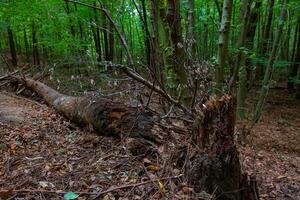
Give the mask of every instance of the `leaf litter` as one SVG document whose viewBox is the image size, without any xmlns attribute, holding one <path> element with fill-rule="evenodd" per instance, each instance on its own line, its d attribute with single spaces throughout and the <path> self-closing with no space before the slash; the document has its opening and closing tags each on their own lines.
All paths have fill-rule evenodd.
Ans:
<svg viewBox="0 0 300 200">
<path fill-rule="evenodd" d="M 52 109 L 44 105 L 8 94 L 3 92 L 0 96 L 0 154 L 0 197 L 4 199 L 8 198 L 37 199 L 94 199 L 100 192 L 106 192 L 100 196 L 104 199 L 210 199 L 210 195 L 204 192 L 197 194 L 192 198 L 193 190 L 182 176 L 183 170 L 168 165 L 166 158 L 170 155 L 174 147 L 185 141 L 184 132 L 185 128 L 183 124 L 175 122 L 177 131 L 164 127 L 176 140 L 158 147 L 160 156 L 153 157 L 141 156 L 133 156 L 129 154 L 126 144 L 116 138 L 102 137 L 83 128 L 79 128 L 67 121 Z M 251 132 L 248 144 L 238 145 L 242 168 L 246 172 L 257 177 L 261 199 L 300 199 L 300 149 L 299 145 L 300 121 L 300 114 L 294 111 L 300 108 L 299 102 L 294 101 L 290 94 L 284 95 L 272 90 L 264 111 L 264 116 L 262 120 Z M 249 99 L 249 109 L 256 99 Z M 242 122 L 238 122 L 237 130 L 240 131 Z M 176 179 L 163 179 L 164 177 L 177 177 Z"/>
</svg>

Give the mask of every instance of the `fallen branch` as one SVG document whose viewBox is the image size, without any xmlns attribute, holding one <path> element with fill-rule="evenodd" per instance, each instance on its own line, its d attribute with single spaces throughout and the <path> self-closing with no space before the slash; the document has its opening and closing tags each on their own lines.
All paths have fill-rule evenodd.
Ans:
<svg viewBox="0 0 300 200">
<path fill-rule="evenodd" d="M 112 192 L 117 190 L 129 188 L 133 188 L 143 185 L 155 182 L 163 181 L 168 180 L 181 178 L 180 177 L 184 175 L 181 174 L 177 176 L 175 176 L 162 178 L 158 179 L 154 179 L 153 181 L 153 179 L 146 181 L 134 184 L 118 186 L 119 187 L 112 188 L 102 192 L 100 192 L 92 199 L 94 200 L 101 196 L 101 195 Z"/>
<path fill-rule="evenodd" d="M 4 80 L 20 72 L 21 72 L 29 66 L 27 65 L 26 65 L 20 69 L 16 70 L 15 71 L 0 77 L 0 81 Z"/>
<path fill-rule="evenodd" d="M 181 173 L 180 175 L 176 176 L 167 177 L 158 179 L 154 179 L 138 183 L 134 184 L 123 185 L 111 188 L 107 190 L 101 192 L 95 193 L 97 192 L 85 192 L 75 191 L 74 193 L 81 195 L 96 195 L 93 199 L 93 200 L 96 199 L 102 195 L 118 190 L 133 188 L 143 185 L 155 182 L 164 181 L 168 180 L 177 179 L 183 176 Z M 0 197 L 4 196 L 7 197 L 15 194 L 30 193 L 41 193 L 60 194 L 65 194 L 69 192 L 57 190 L 56 191 L 52 190 L 34 189 L 20 189 L 18 190 L 0 190 Z"/>
</svg>

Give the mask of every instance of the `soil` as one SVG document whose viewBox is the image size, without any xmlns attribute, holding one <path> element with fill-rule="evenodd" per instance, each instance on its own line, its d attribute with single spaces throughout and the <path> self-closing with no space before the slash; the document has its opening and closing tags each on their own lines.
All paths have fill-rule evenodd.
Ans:
<svg viewBox="0 0 300 200">
<path fill-rule="evenodd" d="M 248 143 L 239 146 L 243 169 L 249 173 L 255 175 L 258 179 L 261 199 L 291 199 L 296 200 L 300 199 L 300 111 L 300 101 L 295 99 L 294 95 L 283 89 L 271 89 L 268 95 L 268 98 L 264 106 L 262 117 L 259 123 L 254 126 L 248 136 Z M 249 112 L 253 113 L 254 106 L 257 101 L 258 94 L 250 94 L 253 98 L 248 99 L 248 108 Z M 241 131 L 241 126 L 246 122 L 238 122 L 239 131 Z"/>
<path fill-rule="evenodd" d="M 167 176 L 161 169 L 165 168 L 166 163 L 160 158 L 135 157 L 128 154 L 127 146 L 118 139 L 102 137 L 82 128 L 78 128 L 66 120 L 52 109 L 43 104 L 2 91 L 0 95 L 0 154 L 0 198 L 10 197 L 12 199 L 22 198 L 27 199 L 63 199 L 63 193 L 70 191 L 77 193 L 83 192 L 78 199 L 92 199 L 96 193 L 119 186 L 134 184 L 150 179 L 161 178 Z M 261 199 L 300 199 L 300 103 L 295 100 L 291 94 L 284 90 L 272 90 L 265 105 L 262 120 L 252 128 L 247 142 L 238 145 L 243 170 L 257 178 Z M 169 180 L 165 181 L 153 181 L 152 183 L 107 193 L 101 196 L 105 199 L 189 199 L 190 188 L 185 184 L 184 180 Z M 249 112 L 256 99 L 248 99 Z M 179 170 L 174 170 L 169 176 L 181 175 Z M 241 126 L 246 122 L 238 122 L 237 132 L 241 132 Z M 163 146 L 158 148 L 163 152 L 165 147 Z M 52 194 L 46 191 L 57 191 Z"/>
</svg>

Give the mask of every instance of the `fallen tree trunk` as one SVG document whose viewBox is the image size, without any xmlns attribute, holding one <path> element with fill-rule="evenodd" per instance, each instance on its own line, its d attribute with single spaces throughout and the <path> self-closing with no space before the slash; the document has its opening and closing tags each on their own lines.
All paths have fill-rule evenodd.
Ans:
<svg viewBox="0 0 300 200">
<path fill-rule="evenodd" d="M 109 99 L 100 97 L 76 97 L 64 95 L 42 83 L 31 79 L 22 79 L 18 78 L 18 81 L 21 82 L 40 96 L 51 106 L 60 113 L 73 122 L 79 125 L 92 127 L 95 131 L 105 136 L 118 136 L 122 138 L 126 137 L 137 138 L 142 138 L 148 141 L 155 142 L 159 142 L 157 137 L 152 132 L 152 128 L 154 124 L 152 113 L 143 110 L 137 107 L 130 107 L 120 103 L 115 102 Z"/>
</svg>

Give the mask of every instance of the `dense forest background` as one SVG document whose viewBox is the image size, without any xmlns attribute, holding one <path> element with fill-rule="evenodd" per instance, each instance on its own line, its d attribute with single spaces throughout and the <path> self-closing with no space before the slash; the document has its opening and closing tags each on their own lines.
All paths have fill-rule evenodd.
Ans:
<svg viewBox="0 0 300 200">
<path fill-rule="evenodd" d="M 52 72 L 51 77 L 56 81 L 60 81 L 62 73 L 64 84 L 80 83 L 81 91 L 95 89 L 104 75 L 118 73 L 118 69 L 114 68 L 112 64 L 122 64 L 140 73 L 152 83 L 182 100 L 188 106 L 195 104 L 195 92 L 200 89 L 206 93 L 216 93 L 231 92 L 237 95 L 238 103 L 238 117 L 245 117 L 245 99 L 248 91 L 254 87 L 260 94 L 253 117 L 254 122 L 259 119 L 260 113 L 269 88 L 286 85 L 290 90 L 297 89 L 299 98 L 300 20 L 300 6 L 297 0 L 286 1 L 268 0 L 235 0 L 215 1 L 199 0 L 171 1 L 156 0 L 150 1 L 141 0 L 99 1 L 35 1 L 1 1 L 0 19 L 1 52 L 11 52 L 1 56 L 9 56 L 10 60 L 8 66 L 12 69 L 20 63 L 25 61 L 37 65 L 46 67 Z M 81 83 L 80 78 L 83 73 L 90 77 L 90 81 Z"/>
</svg>

